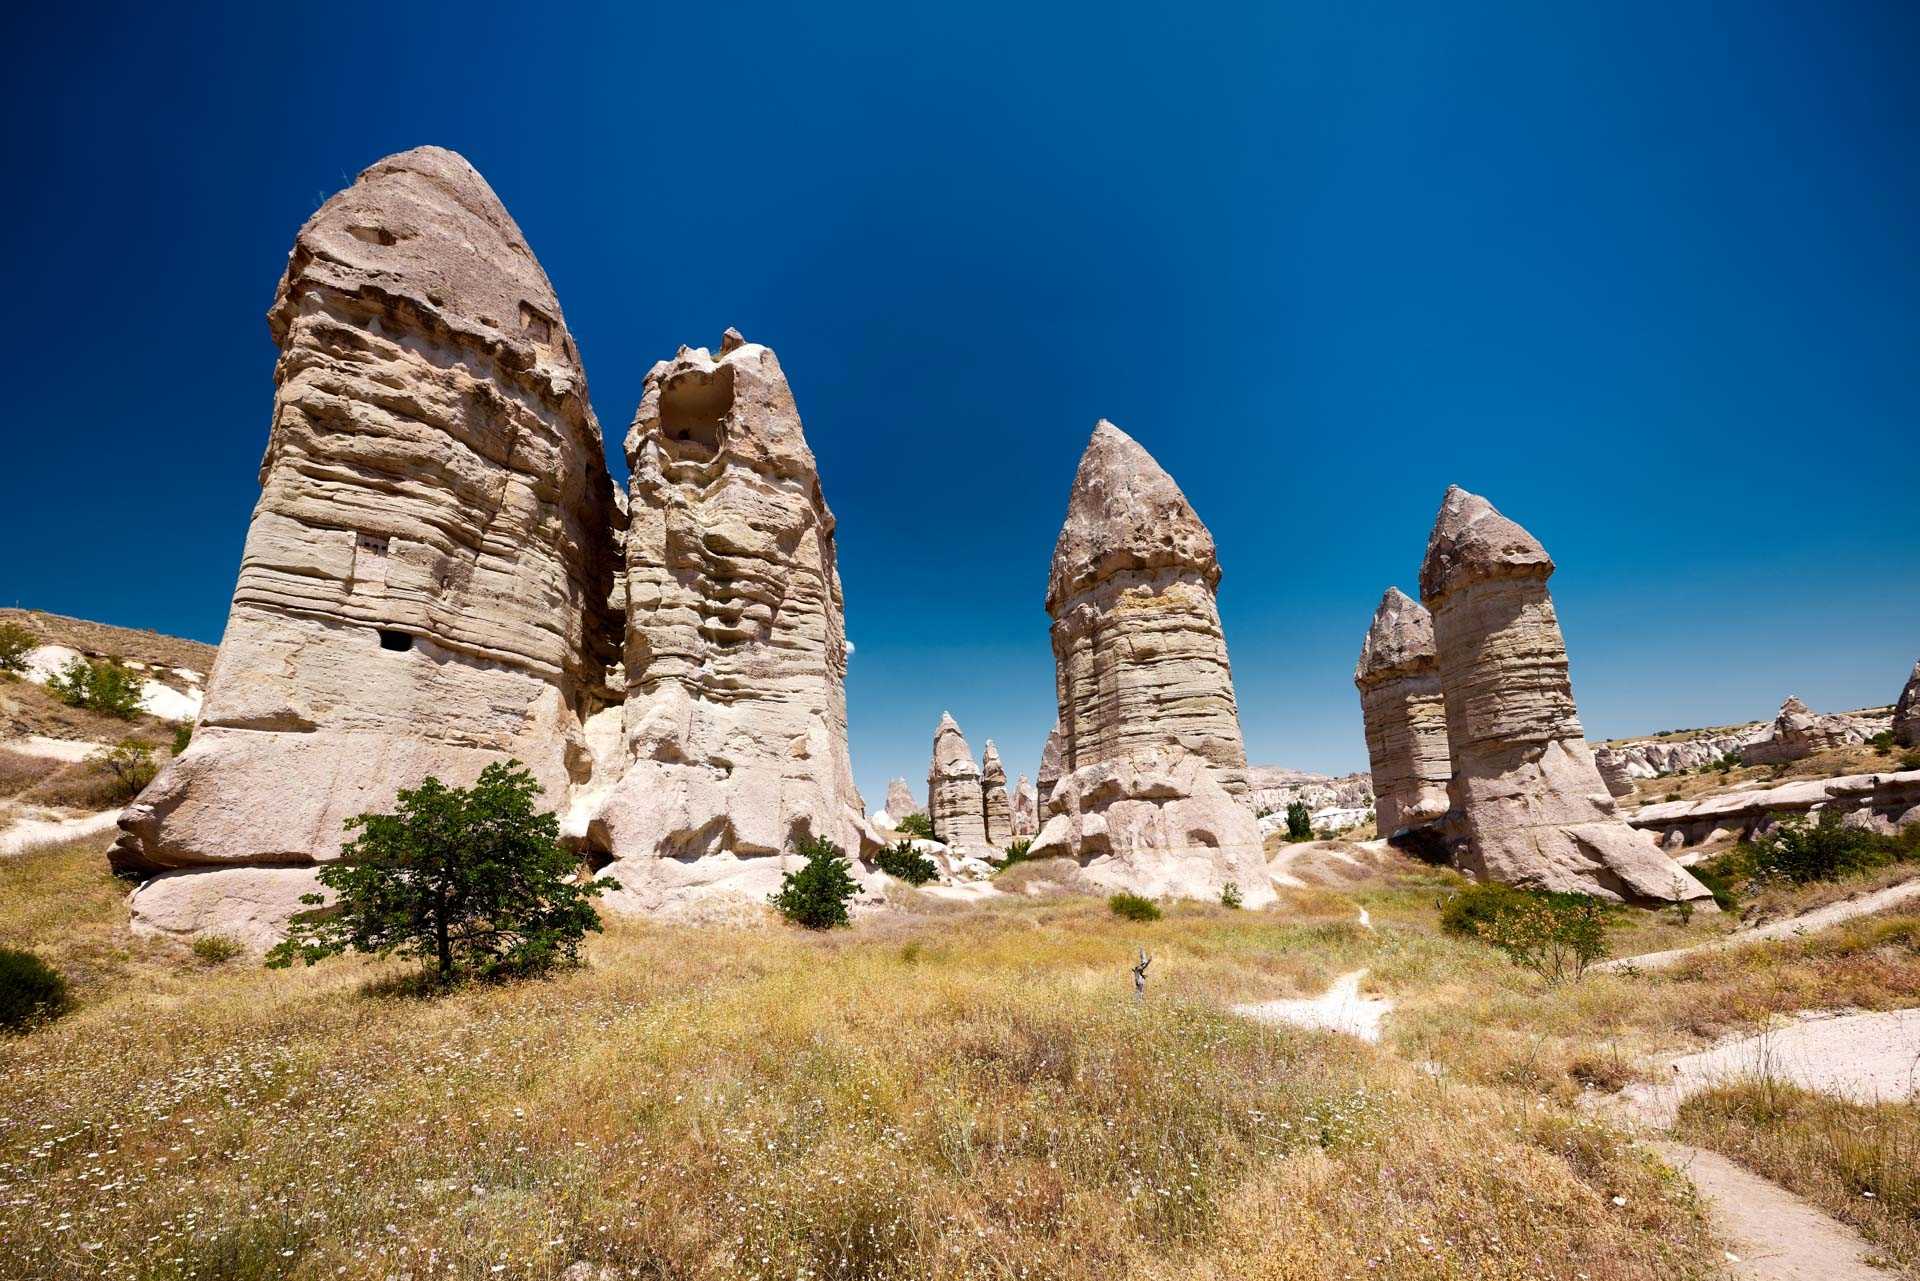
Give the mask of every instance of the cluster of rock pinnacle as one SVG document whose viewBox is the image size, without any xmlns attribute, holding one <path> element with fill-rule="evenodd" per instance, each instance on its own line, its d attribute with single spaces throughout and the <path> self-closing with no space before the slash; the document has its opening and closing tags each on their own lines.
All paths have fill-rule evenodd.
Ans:
<svg viewBox="0 0 1920 1281">
<path fill-rule="evenodd" d="M 342 851 L 347 817 L 384 808 L 428 775 L 465 785 L 495 760 L 523 761 L 564 816 L 563 833 L 617 884 L 613 909 L 699 915 L 765 901 L 797 840 L 824 836 L 850 854 L 869 898 L 888 892 L 870 861 L 882 841 L 852 782 L 844 689 L 847 654 L 833 520 L 792 394 L 774 352 L 729 330 L 717 351 L 685 348 L 652 368 L 624 443 L 632 480 L 624 493 L 611 482 L 577 347 L 538 260 L 490 187 L 458 154 L 429 146 L 381 160 L 321 207 L 298 233 L 268 318 L 280 355 L 267 454 L 227 627 L 193 741 L 125 814 L 114 866 L 145 878 L 132 907 L 142 929 L 272 934 Z M 1080 462 L 1046 588 L 1059 702 L 1034 789 L 1023 776 L 1012 790 L 992 741 L 978 764 L 950 715 L 936 729 L 925 813 L 956 858 L 1032 835 L 1031 857 L 1072 859 L 1078 884 L 1213 899 L 1231 884 L 1249 907 L 1272 901 L 1216 594 L 1222 576 L 1212 537 L 1172 478 L 1126 432 L 1100 421 Z M 1619 818 L 1580 733 L 1547 580 L 1555 566 L 1537 541 L 1478 497 L 1450 489 L 1420 569 L 1422 605 L 1390 589 L 1372 623 L 1357 672 L 1382 831 L 1437 831 L 1462 866 L 1486 878 L 1642 901 L 1702 897 L 1707 892 Z M 1896 721 L 1908 738 L 1920 733 L 1920 667 Z M 920 807 L 898 779 L 881 816 L 897 820 Z"/>
</svg>

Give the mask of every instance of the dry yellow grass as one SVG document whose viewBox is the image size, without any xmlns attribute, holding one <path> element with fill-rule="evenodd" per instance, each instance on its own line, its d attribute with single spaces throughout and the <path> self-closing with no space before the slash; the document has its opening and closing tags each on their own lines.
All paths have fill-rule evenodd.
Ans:
<svg viewBox="0 0 1920 1281">
<path fill-rule="evenodd" d="M 1369 883 L 1294 891 L 1268 913 L 1183 904 L 1152 924 L 1117 922 L 1097 900 L 1055 899 L 879 921 L 824 937 L 783 929 L 691 929 L 612 921 L 582 969 L 536 984 L 466 990 L 432 1001 L 397 994 L 398 966 L 346 960 L 309 971 L 268 972 L 243 959 L 217 965 L 125 932 L 124 894 L 92 842 L 0 863 L 0 944 L 33 946 L 69 976 L 80 1004 L 69 1016 L 0 1048 L 0 1277 L 552 1278 L 582 1259 L 628 1277 L 1653 1278 L 1709 1277 L 1720 1259 L 1684 1182 L 1577 1106 L 1583 1087 L 1625 1077 L 1634 1053 L 1696 1040 L 1781 1008 L 1824 1003 L 1912 1003 L 1920 989 L 1914 937 L 1873 921 L 1840 941 L 1728 952 L 1662 976 L 1600 976 L 1552 990 L 1480 946 L 1437 933 L 1437 903 L 1458 879 L 1405 863 Z M 1254 1024 L 1225 1012 L 1231 1002 L 1311 993 L 1360 965 L 1401 1005 L 1383 1046 Z M 1619 950 L 1645 950 L 1711 934 L 1725 923 L 1633 915 Z M 1147 1002 L 1132 1001 L 1127 965 L 1142 944 L 1156 955 Z"/>
</svg>

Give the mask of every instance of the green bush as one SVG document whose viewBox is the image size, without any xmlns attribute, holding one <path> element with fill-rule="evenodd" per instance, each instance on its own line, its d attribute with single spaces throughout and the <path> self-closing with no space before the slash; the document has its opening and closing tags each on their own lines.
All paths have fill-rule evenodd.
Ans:
<svg viewBox="0 0 1920 1281">
<path fill-rule="evenodd" d="M 343 848 L 342 861 L 326 865 L 316 875 L 337 901 L 326 908 L 320 894 L 303 895 L 301 901 L 315 909 L 294 916 L 287 939 L 268 953 L 268 965 L 278 969 L 299 960 L 307 964 L 350 950 L 375 955 L 399 954 L 427 961 L 440 984 L 467 977 L 497 978 L 542 972 L 559 962 L 575 962 L 585 932 L 602 928 L 590 899 L 618 884 L 609 879 L 582 882 L 577 858 L 559 845 L 556 815 L 533 808 L 540 786 L 518 761 L 489 764 L 472 789 L 448 787 L 435 777 L 399 794 L 397 814 L 361 814 L 345 821 L 356 834 Z"/>
<path fill-rule="evenodd" d="M 138 709 L 141 697 L 141 679 L 116 659 L 109 658 L 95 662 L 82 657 L 75 657 L 47 682 L 47 689 L 64 703 L 124 719 L 130 719 Z"/>
<path fill-rule="evenodd" d="M 938 868 L 931 858 L 917 851 L 910 840 L 902 840 L 894 845 L 883 848 L 874 860 L 881 871 L 915 886 L 934 880 L 938 874 Z"/>
<path fill-rule="evenodd" d="M 1442 925 L 1447 932 L 1479 938 L 1500 950 L 1514 963 L 1533 970 L 1551 984 L 1580 979 L 1592 963 L 1609 955 L 1606 937 L 1611 906 L 1592 896 L 1571 893 L 1526 891 L 1490 883 L 1471 887 L 1450 899 L 1442 913 Z"/>
<path fill-rule="evenodd" d="M 176 728 L 173 735 L 170 748 L 171 754 L 176 757 L 182 754 L 190 744 L 194 727 L 192 723 L 181 723 Z"/>
<path fill-rule="evenodd" d="M 1920 769 L 1920 748 L 1914 748 L 1903 752 L 1897 762 L 1899 769 L 1903 771 Z"/>
<path fill-rule="evenodd" d="M 795 852 L 807 860 L 802 867 L 786 875 L 779 891 L 770 898 L 772 905 L 788 920 L 811 929 L 826 929 L 849 924 L 848 904 L 859 888 L 850 874 L 850 863 L 839 847 L 822 837 L 809 837 L 796 841 Z"/>
<path fill-rule="evenodd" d="M 1222 906 L 1231 909 L 1240 909 L 1243 905 L 1243 898 L 1242 893 L 1237 883 L 1229 881 L 1224 884 L 1221 890 L 1220 899 Z"/>
<path fill-rule="evenodd" d="M 196 958 L 209 965 L 222 964 L 240 955 L 245 950 L 239 942 L 227 936 L 218 934 L 203 934 L 196 937 L 190 945 L 191 952 Z"/>
<path fill-rule="evenodd" d="M 1124 919 L 1142 922 L 1161 919 L 1162 911 L 1152 900 L 1132 893 L 1122 892 L 1111 896 L 1108 901 L 1109 909 L 1116 915 Z"/>
<path fill-rule="evenodd" d="M 1689 870 L 1693 877 L 1710 891 L 1717 906 L 1724 911 L 1734 911 L 1738 905 L 1738 897 L 1735 886 L 1735 878 L 1726 868 L 1722 867 L 1720 859 L 1713 859 L 1695 865 Z"/>
<path fill-rule="evenodd" d="M 991 860 L 998 871 L 1027 860 L 1033 843 L 1031 838 L 1023 838 L 1010 841 L 999 860 Z"/>
<path fill-rule="evenodd" d="M 930 816 L 925 813 L 911 813 L 899 819 L 896 825 L 896 831 L 903 836 L 911 838 L 936 839 Z"/>
<path fill-rule="evenodd" d="M 158 771 L 151 746 L 132 738 L 124 738 L 111 748 L 94 754 L 89 758 L 90 762 L 97 765 L 113 779 L 116 798 L 123 801 L 130 800 L 150 783 Z"/>
<path fill-rule="evenodd" d="M 1304 802 L 1296 800 L 1288 805 L 1286 811 L 1286 833 L 1288 842 L 1298 842 L 1313 839 L 1310 811 Z"/>
<path fill-rule="evenodd" d="M 1867 739 L 1867 745 L 1873 748 L 1878 754 L 1886 755 L 1891 753 L 1896 744 L 1895 738 L 1892 730 L 1888 729 L 1879 732 Z"/>
<path fill-rule="evenodd" d="M 25 670 L 26 665 L 26 655 L 39 644 L 36 634 L 19 624 L 8 622 L 0 624 L 0 672 L 15 673 Z"/>
<path fill-rule="evenodd" d="M 66 1008 L 68 999 L 65 981 L 56 971 L 31 952 L 0 947 L 0 1030 L 23 1031 L 40 1021 L 57 1016 Z"/>
<path fill-rule="evenodd" d="M 1892 861 L 1890 852 L 1882 848 L 1882 840 L 1873 833 L 1845 825 L 1837 810 L 1824 810 L 1812 824 L 1804 815 L 1777 817 L 1769 833 L 1744 844 L 1739 850 L 1749 877 L 1757 881 L 1787 881 L 1797 884 L 1836 879 Z"/>
</svg>

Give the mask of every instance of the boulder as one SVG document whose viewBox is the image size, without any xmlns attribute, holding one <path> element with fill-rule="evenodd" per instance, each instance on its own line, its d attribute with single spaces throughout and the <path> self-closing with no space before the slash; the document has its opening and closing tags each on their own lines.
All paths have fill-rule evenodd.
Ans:
<svg viewBox="0 0 1920 1281">
<path fill-rule="evenodd" d="M 988 739 L 984 747 L 980 769 L 984 823 L 988 845 L 1003 849 L 1012 838 L 1011 809 L 1005 770 L 993 740 Z"/>
<path fill-rule="evenodd" d="M 615 496 L 580 360 L 555 295 L 520 231 L 483 178 L 458 154 L 427 146 L 383 159 L 326 202 L 298 232 L 267 321 L 279 350 L 270 434 L 228 621 L 191 743 L 126 811 L 111 862 L 124 872 L 173 874 L 133 896 L 134 928 L 171 933 L 213 927 L 255 940 L 277 929 L 313 865 L 339 857 L 347 816 L 390 808 L 398 791 L 431 775 L 469 785 L 487 764 L 515 757 L 528 766 L 556 807 L 588 767 L 582 720 L 609 697 L 608 663 L 617 651 Z"/>
<path fill-rule="evenodd" d="M 570 830 L 612 860 L 603 871 L 622 887 L 606 897 L 612 908 L 703 913 L 762 902 L 798 840 L 825 837 L 859 861 L 881 846 L 852 779 L 844 688 L 847 654 L 833 520 L 785 373 L 772 350 L 728 330 L 718 353 L 686 348 L 651 367 L 625 446 L 631 476 L 625 549 L 624 703 L 617 737 L 594 770 L 615 780 L 570 816 Z"/>
<path fill-rule="evenodd" d="M 1442 818 L 1449 809 L 1447 787 L 1451 774 L 1444 702 L 1441 691 L 1432 621 L 1426 609 L 1392 586 L 1382 597 L 1363 643 L 1354 678 L 1361 699 L 1364 731 L 1369 753 L 1378 831 L 1385 835 Z"/>
<path fill-rule="evenodd" d="M 1059 697 L 1059 780 L 1041 799 L 1041 828 L 1029 856 L 1072 858 L 1093 884 L 1147 894 L 1216 899 L 1226 883 L 1236 884 L 1249 907 L 1273 900 L 1257 823 L 1243 796 L 1249 787 L 1231 674 L 1214 593 L 1220 576 L 1212 538 L 1171 477 L 1131 438 L 1106 421 L 1097 424 L 1079 467 L 1052 563 L 1047 594 Z"/>
<path fill-rule="evenodd" d="M 1555 565 L 1538 541 L 1475 494 L 1449 488 L 1433 529 L 1421 571 L 1421 595 L 1432 617 L 1450 743 L 1452 807 L 1462 815 L 1466 839 L 1460 862 L 1478 878 L 1533 888 L 1577 892 L 1640 903 L 1711 899 L 1709 892 L 1662 852 L 1652 838 L 1623 822 L 1582 735 L 1568 675 L 1565 645 L 1546 583 Z"/>
<path fill-rule="evenodd" d="M 987 835 L 981 777 L 965 739 L 950 713 L 944 713 L 935 733 L 929 776 L 929 812 L 936 838 L 958 851 L 983 850 L 990 845 Z"/>
</svg>

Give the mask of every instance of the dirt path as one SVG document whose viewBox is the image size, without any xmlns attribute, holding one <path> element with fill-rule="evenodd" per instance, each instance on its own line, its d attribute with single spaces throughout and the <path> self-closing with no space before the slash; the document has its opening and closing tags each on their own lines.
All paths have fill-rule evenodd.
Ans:
<svg viewBox="0 0 1920 1281">
<path fill-rule="evenodd" d="M 1857 898 L 1826 905 L 1798 916 L 1739 931 L 1723 938 L 1683 948 L 1614 959 L 1594 966 L 1599 971 L 1642 970 L 1663 968 L 1686 956 L 1704 951 L 1725 949 L 1759 941 L 1787 939 L 1889 908 L 1920 897 L 1920 877 Z"/>
<path fill-rule="evenodd" d="M 1899 1275 L 1868 1263 L 1875 1252 L 1856 1232 L 1806 1201 L 1716 1153 L 1665 1140 L 1651 1145 L 1662 1157 L 1688 1177 L 1705 1200 L 1710 1221 L 1729 1246 L 1727 1267 L 1739 1281 L 1886 1281 Z"/>
<path fill-rule="evenodd" d="M 106 832 L 112 829 L 120 816 L 119 809 L 64 819 L 23 818 L 0 830 L 0 856 L 18 855 L 40 847 Z"/>
<path fill-rule="evenodd" d="M 1318 997 L 1284 999 L 1232 1006 L 1233 1012 L 1262 1021 L 1343 1032 L 1377 1044 L 1380 1040 L 1382 1023 L 1395 1004 L 1389 999 L 1360 996 L 1359 987 L 1368 971 L 1362 968 L 1337 978 L 1327 991 Z"/>
</svg>

